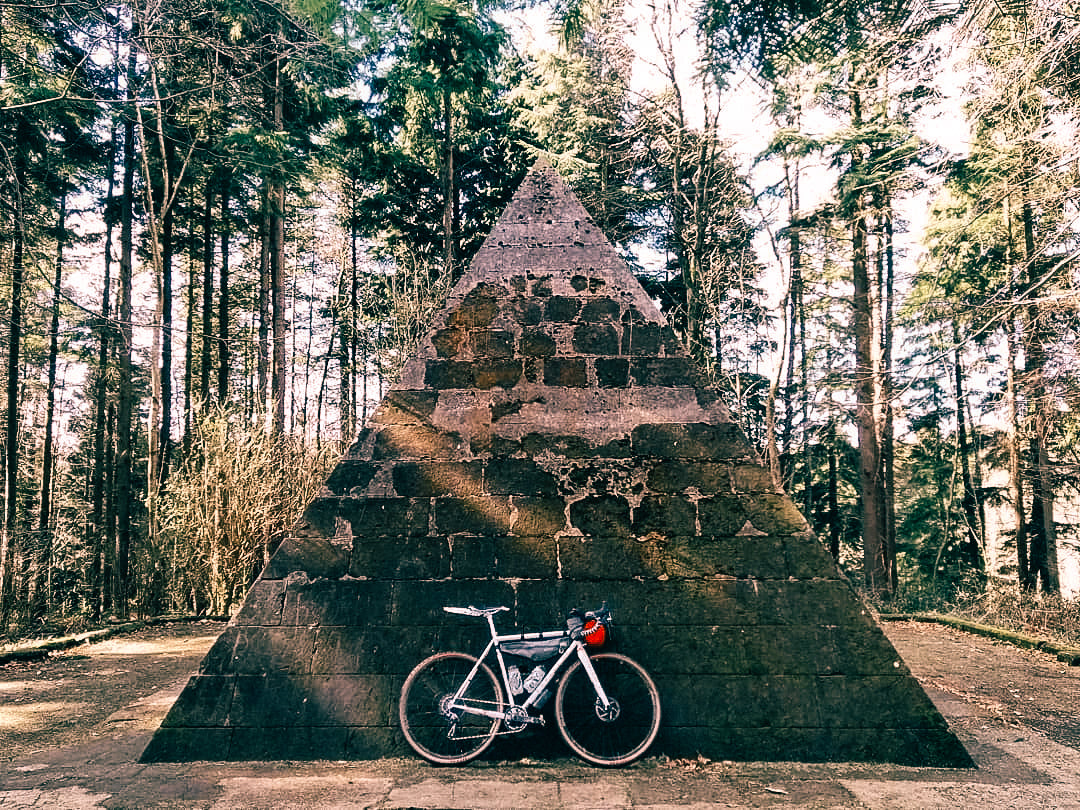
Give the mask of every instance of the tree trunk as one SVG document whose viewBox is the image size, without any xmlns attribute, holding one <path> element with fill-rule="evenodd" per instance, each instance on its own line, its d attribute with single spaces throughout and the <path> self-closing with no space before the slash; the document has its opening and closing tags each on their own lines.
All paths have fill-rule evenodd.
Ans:
<svg viewBox="0 0 1080 810">
<path fill-rule="evenodd" d="M 135 49 L 131 48 L 128 66 L 128 101 L 130 109 L 124 128 L 124 142 L 121 211 L 121 252 L 119 272 L 119 317 L 120 325 L 118 398 L 117 405 L 115 480 L 117 533 L 114 578 L 114 608 L 121 619 L 128 619 L 129 575 L 129 557 L 132 535 L 131 512 L 131 479 L 133 454 L 132 419 L 134 403 L 132 356 L 132 286 L 134 243 L 134 210 L 135 140 L 134 88 L 137 68 Z"/>
<path fill-rule="evenodd" d="M 174 295 L 173 273 L 174 237 L 174 223 L 173 206 L 168 204 L 163 213 L 161 268 L 161 355 L 160 396 L 161 404 L 158 445 L 159 459 L 156 473 L 159 487 L 167 481 L 169 473 L 170 457 L 172 450 L 172 401 L 173 397 L 172 380 L 173 303 Z"/>
<path fill-rule="evenodd" d="M 879 449 L 881 454 L 881 490 L 884 532 L 883 537 L 884 554 L 890 578 L 889 587 L 890 593 L 895 592 L 899 584 L 896 563 L 895 478 L 894 451 L 894 415 L 892 400 L 893 319 L 895 268 L 891 203 L 887 190 L 883 188 L 880 209 L 882 213 L 880 255 L 884 260 L 884 278 L 879 280 L 881 311 L 881 348 L 878 369 L 877 411 L 880 422 L 878 430 Z"/>
<path fill-rule="evenodd" d="M 442 176 L 444 244 L 443 271 L 448 278 L 452 278 L 455 258 L 454 244 L 455 224 L 454 160 L 453 149 L 453 119 L 452 96 L 449 87 L 444 87 L 442 100 L 443 112 Z"/>
<path fill-rule="evenodd" d="M 19 205 L 13 225 L 10 309 L 6 388 L 5 441 L 5 506 L 3 526 L 0 535 L 0 628 L 5 628 L 12 608 L 14 589 L 15 545 L 17 528 L 18 476 L 19 463 L 18 442 L 20 378 L 19 373 L 23 319 L 22 301 L 24 280 L 24 213 Z M 14 180 L 17 192 L 24 186 L 22 172 L 17 170 Z"/>
<path fill-rule="evenodd" d="M 262 189 L 262 208 L 259 227 L 260 247 L 257 311 L 256 315 L 258 323 L 257 352 L 257 373 L 256 396 L 258 403 L 257 412 L 265 413 L 267 406 L 269 367 L 269 348 L 270 318 L 269 314 L 270 282 L 270 239 L 271 221 L 269 201 L 269 182 Z"/>
<path fill-rule="evenodd" d="M 46 604 L 40 604 L 42 592 L 46 589 L 47 572 L 51 565 L 52 537 L 50 527 L 52 507 L 52 493 L 55 396 L 56 378 L 59 348 L 59 326 L 61 287 L 63 277 L 64 249 L 66 230 L 66 194 L 62 193 L 60 197 L 56 237 L 56 258 L 54 271 L 47 378 L 45 425 L 43 444 L 41 484 L 37 530 L 41 546 L 37 571 L 37 579 L 34 590 L 39 602 L 35 613 L 48 610 L 48 597 L 46 593 Z"/>
<path fill-rule="evenodd" d="M 284 263 L 285 233 L 285 181 L 280 171 L 276 171 L 271 179 L 268 196 L 269 216 L 269 249 L 270 289 L 272 316 L 272 368 L 271 391 L 273 412 L 271 426 L 272 434 L 284 433 L 285 423 L 286 374 L 286 336 Z M 272 118 L 275 132 L 281 132 L 284 127 L 284 97 L 280 55 L 272 64 Z"/>
<path fill-rule="evenodd" d="M 971 452 L 969 446 L 966 415 L 965 376 L 962 363 L 959 328 L 954 322 L 953 328 L 954 346 L 954 373 L 956 397 L 957 445 L 963 492 L 961 504 L 965 519 L 964 545 L 967 562 L 980 582 L 986 581 L 986 570 L 983 552 L 983 541 L 982 524 L 978 508 L 978 500 L 971 471 Z"/>
<path fill-rule="evenodd" d="M 213 225 L 212 213 L 214 196 L 215 172 L 209 171 L 205 182 L 203 206 L 203 265 L 202 288 L 201 327 L 202 334 L 200 367 L 199 406 L 204 413 L 210 402 L 210 379 L 213 362 Z"/>
<path fill-rule="evenodd" d="M 891 575 L 885 539 L 884 512 L 881 496 L 881 460 L 874 409 L 875 403 L 875 373 L 873 355 L 872 313 L 868 270 L 867 221 L 865 210 L 861 206 L 852 217 L 853 328 L 855 343 L 855 374 L 856 420 L 860 460 L 860 492 L 865 584 L 872 594 L 886 597 L 890 592 Z"/>
<path fill-rule="evenodd" d="M 1028 391 L 1029 410 L 1034 414 L 1034 428 L 1031 434 L 1032 495 L 1031 539 L 1029 548 L 1032 573 L 1038 578 L 1044 591 L 1056 594 L 1059 590 L 1052 474 L 1047 446 L 1053 423 L 1050 394 L 1046 381 L 1046 349 L 1047 336 L 1039 305 L 1034 299 L 1036 287 L 1039 280 L 1039 263 L 1034 244 L 1034 218 L 1030 203 L 1024 200 L 1021 213 L 1023 222 L 1028 282 L 1027 320 L 1025 354 L 1025 380 Z"/>
<path fill-rule="evenodd" d="M 227 403 L 229 399 L 229 384 L 230 356 L 229 333 L 230 295 L 229 257 L 230 243 L 229 209 L 231 193 L 232 175 L 231 170 L 225 166 L 221 173 L 220 204 L 221 216 L 219 290 L 218 301 L 218 378 L 217 383 L 218 389 L 217 398 L 219 403 Z"/>
<path fill-rule="evenodd" d="M 194 398 L 194 365 L 196 333 L 196 307 L 198 284 L 196 273 L 198 253 L 198 242 L 193 221 L 188 232 L 186 308 L 185 320 L 184 389 L 183 442 L 182 452 L 184 457 L 188 455 L 192 441 Z M 191 190 L 190 210 L 195 211 L 195 190 Z"/>
</svg>

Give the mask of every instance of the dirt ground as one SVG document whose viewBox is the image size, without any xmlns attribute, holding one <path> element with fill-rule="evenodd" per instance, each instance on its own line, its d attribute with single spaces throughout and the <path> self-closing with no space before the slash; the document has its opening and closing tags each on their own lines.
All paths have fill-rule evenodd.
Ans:
<svg viewBox="0 0 1080 810">
<path fill-rule="evenodd" d="M 40 662 L 14 662 L 0 667 L 0 762 L 10 762 L 39 752 L 154 727 L 169 705 L 157 705 L 184 684 L 224 626 L 219 622 L 178 622 L 149 627 L 132 634 L 54 654 Z M 934 700 L 951 707 L 947 713 L 954 725 L 1038 730 L 1057 743 L 1080 750 L 1080 668 L 1067 666 L 1046 653 L 1022 649 L 938 625 L 902 622 L 882 625 L 900 654 Z"/>
<path fill-rule="evenodd" d="M 144 703 L 169 685 L 185 683 L 225 626 L 222 622 L 199 621 L 170 623 L 143 628 L 137 632 L 51 654 L 47 659 L 34 662 L 14 662 L 0 666 L 0 762 L 12 761 L 29 755 L 131 730 L 149 713 L 163 708 Z"/>
</svg>

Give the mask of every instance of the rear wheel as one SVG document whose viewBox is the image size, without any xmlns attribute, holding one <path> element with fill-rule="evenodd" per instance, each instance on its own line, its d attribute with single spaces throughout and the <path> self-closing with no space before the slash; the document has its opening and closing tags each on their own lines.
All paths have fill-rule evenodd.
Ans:
<svg viewBox="0 0 1080 810">
<path fill-rule="evenodd" d="M 625 656 L 614 653 L 592 655 L 591 663 L 606 694 L 611 702 L 607 708 L 603 706 L 581 661 L 577 661 L 569 667 L 559 683 L 555 704 L 555 720 L 560 733 L 567 744 L 575 753 L 587 761 L 604 766 L 622 766 L 642 756 L 657 736 L 660 722 L 660 704 L 658 691 L 652 679 L 640 665 Z"/>
<path fill-rule="evenodd" d="M 491 669 L 485 664 L 481 664 L 468 688 L 455 705 L 451 706 L 454 695 L 478 661 L 475 657 L 463 653 L 445 652 L 430 656 L 415 667 L 403 685 L 399 705 L 399 721 L 406 740 L 420 756 L 435 764 L 461 764 L 478 756 L 493 742 L 501 719 L 469 712 L 469 708 L 503 712 L 502 692 Z"/>
</svg>

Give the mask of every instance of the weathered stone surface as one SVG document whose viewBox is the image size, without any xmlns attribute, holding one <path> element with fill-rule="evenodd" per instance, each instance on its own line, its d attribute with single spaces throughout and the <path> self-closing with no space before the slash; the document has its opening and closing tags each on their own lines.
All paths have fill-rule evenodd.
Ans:
<svg viewBox="0 0 1080 810">
<path fill-rule="evenodd" d="M 618 495 L 589 496 L 569 504 L 570 525 L 584 535 L 604 537 L 629 537 L 631 533 L 630 506 L 626 498 Z"/>
<path fill-rule="evenodd" d="M 194 675 L 179 699 L 174 703 L 162 724 L 166 727 L 215 727 L 224 725 L 229 715 L 237 676 L 231 675 Z"/>
<path fill-rule="evenodd" d="M 444 605 L 507 605 L 499 627 L 557 628 L 570 607 L 613 606 L 618 649 L 641 662 L 655 677 L 665 709 L 656 753 L 724 759 L 879 759 L 919 765 L 967 765 L 968 758 L 790 500 L 779 491 L 714 390 L 702 387 L 689 359 L 645 292 L 569 191 L 549 168 L 533 171 L 457 286 L 393 388 L 252 588 L 239 613 L 212 648 L 143 755 L 148 759 L 369 757 L 407 754 L 396 721 L 397 692 L 413 664 L 438 649 L 482 650 L 486 624 L 441 611 Z M 535 736 L 525 735 L 500 749 L 528 754 Z"/>
<path fill-rule="evenodd" d="M 466 533 L 487 535 L 502 534 L 509 531 L 511 519 L 511 511 L 508 498 L 504 496 L 494 496 L 481 498 L 456 498 L 450 497 L 437 499 L 434 503 L 434 530 L 440 534 Z"/>
<path fill-rule="evenodd" d="M 526 357 L 552 357 L 556 352 L 556 345 L 554 339 L 545 332 L 531 331 L 523 334 L 521 339 L 520 350 L 522 355 Z"/>
<path fill-rule="evenodd" d="M 596 358 L 595 365 L 598 385 L 602 388 L 619 388 L 626 387 L 629 381 L 629 361 L 624 358 Z"/>
<path fill-rule="evenodd" d="M 582 388 L 588 384 L 586 359 L 582 358 L 563 358 L 555 357 L 544 361 L 544 384 L 548 386 Z"/>
<path fill-rule="evenodd" d="M 562 498 L 552 497 L 514 497 L 513 501 L 514 515 L 510 533 L 520 537 L 553 537 L 567 528 L 566 503 Z"/>
<path fill-rule="evenodd" d="M 554 476 L 548 471 L 539 466 L 533 459 L 525 458 L 495 457 L 488 462 L 485 469 L 485 487 L 488 493 L 499 495 L 522 495 L 541 496 L 557 494 L 557 486 Z"/>
<path fill-rule="evenodd" d="M 468 462 L 407 462 L 394 465 L 392 472 L 392 478 L 395 490 L 398 495 L 405 498 L 424 498 L 449 494 L 470 495 L 478 495 L 482 492 L 483 466 L 478 460 Z"/>
<path fill-rule="evenodd" d="M 693 536 L 696 532 L 696 504 L 685 497 L 666 495 L 651 495 L 642 498 L 641 503 L 633 510 L 632 533 L 639 537 L 655 534 L 665 537 L 672 536 Z"/>
<path fill-rule="evenodd" d="M 349 572 L 351 576 L 373 579 L 440 579 L 450 575 L 450 550 L 446 537 L 424 537 L 380 538 L 356 543 Z"/>
<path fill-rule="evenodd" d="M 574 350 L 583 354 L 614 355 L 619 354 L 619 338 L 615 328 L 608 324 L 601 324 L 587 323 L 577 326 L 573 333 L 572 344 Z"/>
</svg>

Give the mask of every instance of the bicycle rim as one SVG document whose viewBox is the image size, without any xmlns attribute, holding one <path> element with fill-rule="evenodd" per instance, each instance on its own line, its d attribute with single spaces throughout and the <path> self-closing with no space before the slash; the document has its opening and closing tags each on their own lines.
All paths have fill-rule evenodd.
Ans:
<svg viewBox="0 0 1080 810">
<path fill-rule="evenodd" d="M 448 704 L 476 662 L 475 657 L 462 653 L 446 652 L 429 657 L 415 667 L 403 685 L 399 705 L 399 721 L 406 740 L 420 756 L 435 764 L 460 764 L 478 756 L 493 742 L 501 719 L 482 716 L 463 710 L 450 710 Z M 469 706 L 502 712 L 503 708 L 502 692 L 490 668 L 483 663 L 460 702 Z"/>
<path fill-rule="evenodd" d="M 555 720 L 560 733 L 567 744 L 577 755 L 590 762 L 604 766 L 622 766 L 643 755 L 658 734 L 660 720 L 660 705 L 658 692 L 651 678 L 640 665 L 623 655 L 610 653 L 592 656 L 591 662 L 607 695 L 616 702 L 617 710 L 604 712 L 600 706 L 594 687 L 580 661 L 575 662 L 566 672 L 559 683 L 555 706 Z"/>
</svg>

